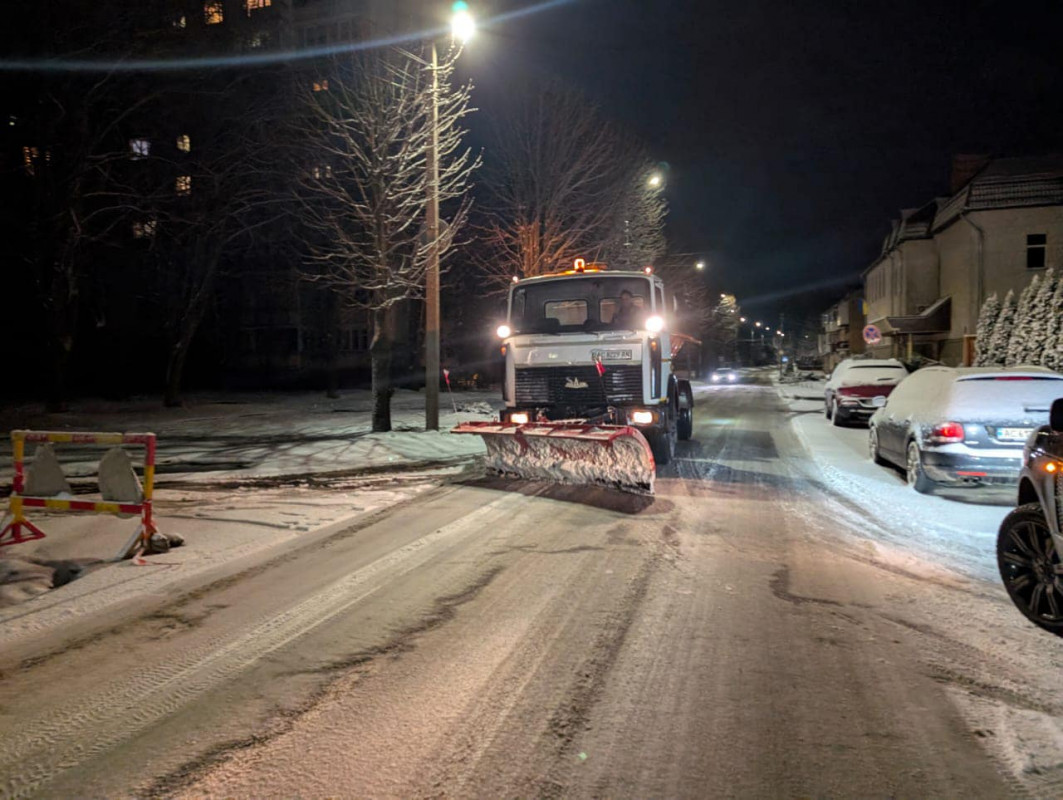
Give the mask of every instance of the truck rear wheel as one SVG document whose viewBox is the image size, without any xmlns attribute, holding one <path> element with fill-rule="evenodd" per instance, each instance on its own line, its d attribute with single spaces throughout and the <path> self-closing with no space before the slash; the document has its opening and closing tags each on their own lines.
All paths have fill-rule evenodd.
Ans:
<svg viewBox="0 0 1063 800">
<path fill-rule="evenodd" d="M 677 422 L 677 436 L 680 441 L 687 441 L 691 439 L 693 430 L 693 419 L 694 401 L 692 389 L 688 381 L 679 381 L 679 404 Z"/>
</svg>

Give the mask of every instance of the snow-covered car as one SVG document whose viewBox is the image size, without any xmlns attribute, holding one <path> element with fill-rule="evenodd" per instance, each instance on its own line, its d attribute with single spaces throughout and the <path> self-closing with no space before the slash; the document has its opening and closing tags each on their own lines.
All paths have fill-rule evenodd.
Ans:
<svg viewBox="0 0 1063 800">
<path fill-rule="evenodd" d="M 901 362 L 895 359 L 870 359 L 854 357 L 841 362 L 831 374 L 824 388 L 825 416 L 838 426 L 854 420 L 865 421 L 882 405 L 895 386 L 908 376 L 908 371 Z"/>
<path fill-rule="evenodd" d="M 997 559 L 1001 576 L 1010 597 L 1019 610 L 1033 623 L 1063 637 L 1063 530 L 1063 401 L 1058 398 L 1052 404 L 1049 425 L 1038 428 L 1026 444 L 1019 482 L 1018 505 L 1002 522 L 997 541 Z"/>
<path fill-rule="evenodd" d="M 738 382 L 739 378 L 739 374 L 735 369 L 726 367 L 714 370 L 710 376 L 710 382 L 714 384 L 733 384 Z"/>
<path fill-rule="evenodd" d="M 906 471 L 908 483 L 921 493 L 930 493 L 937 484 L 958 487 L 1017 483 L 1021 467 L 1024 444 L 1037 427 L 1047 423 L 1052 401 L 1063 395 L 1063 376 L 1040 367 L 992 368 L 958 368 L 940 366 L 921 368 L 898 385 L 885 403 L 870 419 L 869 452 L 873 461 L 896 465 Z"/>
</svg>

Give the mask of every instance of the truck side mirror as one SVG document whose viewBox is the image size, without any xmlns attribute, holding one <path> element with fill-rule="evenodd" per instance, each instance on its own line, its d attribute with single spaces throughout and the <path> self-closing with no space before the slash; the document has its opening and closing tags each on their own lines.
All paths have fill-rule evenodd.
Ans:
<svg viewBox="0 0 1063 800">
<path fill-rule="evenodd" d="M 1063 433 L 1063 397 L 1053 401 L 1050 412 L 1050 426 L 1053 432 L 1059 433 Z"/>
</svg>

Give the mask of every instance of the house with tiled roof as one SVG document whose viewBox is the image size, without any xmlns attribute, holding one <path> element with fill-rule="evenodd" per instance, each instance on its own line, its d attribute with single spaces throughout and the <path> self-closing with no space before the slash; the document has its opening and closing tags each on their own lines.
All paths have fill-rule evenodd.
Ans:
<svg viewBox="0 0 1063 800">
<path fill-rule="evenodd" d="M 864 273 L 868 320 L 884 333 L 883 341 L 871 351 L 874 355 L 908 357 L 919 355 L 953 365 L 971 362 L 979 310 L 986 297 L 994 292 L 1002 298 L 1010 289 L 1019 294 L 1033 275 L 1051 266 L 1063 267 L 1063 155 L 1031 158 L 968 159 L 962 163 L 971 169 L 953 184 L 953 195 L 931 201 L 920 208 L 903 211 L 885 240 L 880 255 Z"/>
</svg>

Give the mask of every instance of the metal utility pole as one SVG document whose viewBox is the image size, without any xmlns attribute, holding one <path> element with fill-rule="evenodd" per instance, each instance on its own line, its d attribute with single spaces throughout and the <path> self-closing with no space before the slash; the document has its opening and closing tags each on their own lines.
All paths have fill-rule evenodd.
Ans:
<svg viewBox="0 0 1063 800">
<path fill-rule="evenodd" d="M 432 101 L 431 136 L 426 160 L 428 173 L 427 182 L 427 223 L 429 242 L 426 282 L 425 371 L 425 396 L 426 430 L 439 430 L 440 325 L 440 265 L 439 242 L 439 183 L 438 144 L 439 130 L 438 65 L 436 43 L 431 43 Z"/>
</svg>

